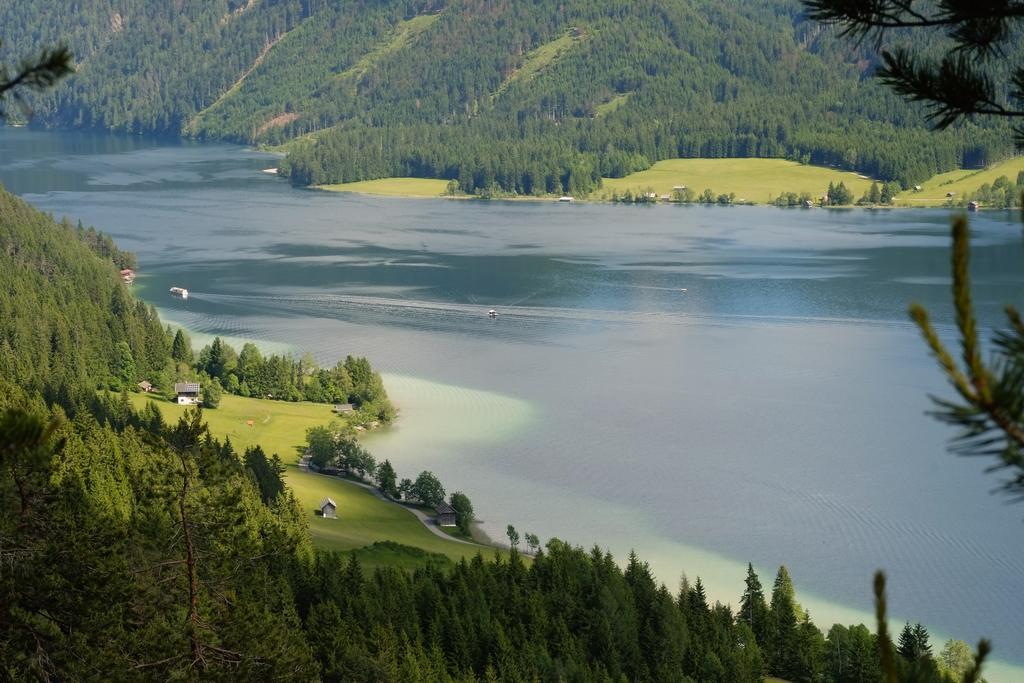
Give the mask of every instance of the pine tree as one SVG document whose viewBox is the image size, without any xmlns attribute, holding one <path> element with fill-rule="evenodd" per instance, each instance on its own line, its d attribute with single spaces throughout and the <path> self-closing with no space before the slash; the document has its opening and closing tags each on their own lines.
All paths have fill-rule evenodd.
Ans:
<svg viewBox="0 0 1024 683">
<path fill-rule="evenodd" d="M 874 181 L 871 186 L 868 195 L 868 199 L 871 204 L 877 204 L 881 202 L 881 194 L 878 182 Z"/>
<path fill-rule="evenodd" d="M 769 668 L 778 677 L 795 680 L 798 667 L 796 655 L 798 649 L 797 638 L 798 621 L 794 586 L 785 566 L 780 566 L 773 587 L 770 608 L 767 655 Z"/>
<path fill-rule="evenodd" d="M 913 628 L 908 620 L 902 630 L 899 637 L 897 649 L 897 653 L 904 659 L 909 662 L 914 662 L 917 658 L 916 642 Z"/>
<path fill-rule="evenodd" d="M 386 495 L 394 499 L 399 497 L 399 492 L 397 484 L 397 475 L 389 460 L 385 459 L 376 469 L 376 478 L 379 489 Z"/>
<path fill-rule="evenodd" d="M 193 355 L 191 343 L 186 334 L 179 328 L 174 336 L 172 344 L 171 356 L 175 361 L 189 365 L 193 364 Z"/>
<path fill-rule="evenodd" d="M 768 607 L 760 580 L 753 568 L 752 563 L 748 563 L 748 571 L 745 583 L 745 590 L 741 598 L 738 620 L 747 624 L 753 633 L 759 645 L 763 647 L 766 643 Z"/>
<path fill-rule="evenodd" d="M 932 659 L 932 648 L 929 642 L 929 634 L 927 630 L 921 623 L 917 623 L 914 628 L 913 635 L 915 650 L 918 660 L 923 658 Z"/>
</svg>

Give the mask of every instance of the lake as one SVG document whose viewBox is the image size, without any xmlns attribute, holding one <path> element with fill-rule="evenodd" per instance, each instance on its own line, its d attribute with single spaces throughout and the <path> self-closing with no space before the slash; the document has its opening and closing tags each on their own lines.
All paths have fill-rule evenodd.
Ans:
<svg viewBox="0 0 1024 683">
<path fill-rule="evenodd" d="M 505 525 L 586 546 L 598 543 L 622 560 L 633 548 L 673 590 L 683 574 L 702 577 L 712 598 L 737 604 L 747 563 L 752 561 L 768 591 L 778 565 L 788 565 L 802 602 L 825 630 L 834 621 L 870 623 L 872 573 L 882 567 L 889 573 L 891 614 L 971 642 L 990 635 L 1000 658 L 1024 664 L 1024 620 L 1018 607 L 1024 568 L 1024 508 L 991 493 L 1001 479 L 983 472 L 986 462 L 956 458 L 945 450 L 952 431 L 926 416 L 929 394 L 951 396 L 905 312 L 909 301 L 924 302 L 950 338 L 948 211 L 786 210 L 767 207 L 695 207 L 387 199 L 295 189 L 261 169 L 277 164 L 274 157 L 226 144 L 185 144 L 99 135 L 0 129 L 0 182 L 45 210 L 95 225 L 140 256 L 137 292 L 172 322 L 204 335 L 258 340 L 269 348 L 312 353 L 324 364 L 350 353 L 370 357 L 402 412 L 397 427 L 367 437 L 368 448 L 408 477 L 429 468 L 452 490 L 469 493 L 489 535 L 503 539 Z M 1020 224 L 1009 212 L 973 216 L 975 293 L 983 322 L 997 324 L 1003 303 L 1021 302 L 1024 280 Z M 1022 672 L 1004 665 L 989 680 L 1011 680 Z M 168 296 L 172 284 L 190 289 L 187 302 Z"/>
</svg>

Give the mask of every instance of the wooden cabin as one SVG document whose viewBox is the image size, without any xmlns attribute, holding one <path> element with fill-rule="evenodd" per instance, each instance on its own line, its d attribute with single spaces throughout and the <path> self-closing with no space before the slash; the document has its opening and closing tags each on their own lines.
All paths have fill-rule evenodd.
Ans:
<svg viewBox="0 0 1024 683">
<path fill-rule="evenodd" d="M 139 390 L 144 393 L 151 393 L 154 391 L 154 387 L 148 380 L 144 380 L 136 384 Z"/>
<path fill-rule="evenodd" d="M 179 405 L 197 405 L 200 401 L 200 393 L 201 387 L 199 383 L 187 382 L 180 382 L 174 384 L 174 391 L 176 395 L 176 403 Z"/>
<path fill-rule="evenodd" d="M 333 409 L 334 412 L 340 415 L 354 412 L 355 408 L 353 404 L 348 403 L 344 404 L 336 404 Z"/>
<path fill-rule="evenodd" d="M 437 520 L 438 525 L 444 527 L 453 527 L 457 525 L 457 517 L 455 509 L 449 504 L 443 501 L 436 506 Z"/>
<path fill-rule="evenodd" d="M 319 509 L 322 517 L 326 519 L 337 519 L 337 506 L 331 497 L 326 497 L 320 504 Z"/>
</svg>

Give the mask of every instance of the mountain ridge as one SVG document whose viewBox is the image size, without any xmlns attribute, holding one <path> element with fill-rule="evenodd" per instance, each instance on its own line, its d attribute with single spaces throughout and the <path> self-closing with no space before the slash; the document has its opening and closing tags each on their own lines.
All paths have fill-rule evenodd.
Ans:
<svg viewBox="0 0 1024 683">
<path fill-rule="evenodd" d="M 526 194 L 593 192 L 604 177 L 620 177 L 672 157 L 770 157 L 835 166 L 909 186 L 952 168 L 982 166 L 1013 154 L 1011 138 L 999 124 L 966 123 L 939 135 L 925 128 L 921 107 L 907 104 L 869 78 L 878 58 L 867 46 L 852 48 L 832 31 L 806 19 L 797 0 L 717 3 L 710 0 L 539 0 L 525 4 L 496 0 L 263 0 L 181 0 L 175 12 L 148 0 L 100 0 L 75 16 L 58 10 L 58 0 L 44 0 L 47 11 L 30 12 L 22 1 L 0 11 L 10 36 L 1 56 L 11 59 L 13 46 L 37 48 L 66 36 L 74 53 L 89 55 L 69 83 L 33 102 L 40 125 L 179 135 L 271 146 L 287 144 L 289 155 L 281 170 L 297 185 L 322 184 L 407 176 L 455 179 L 464 192 L 502 191 Z"/>
</svg>

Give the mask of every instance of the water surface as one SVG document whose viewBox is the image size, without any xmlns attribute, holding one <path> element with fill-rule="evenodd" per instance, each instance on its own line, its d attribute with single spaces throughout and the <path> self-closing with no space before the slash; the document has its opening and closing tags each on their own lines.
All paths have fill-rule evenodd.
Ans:
<svg viewBox="0 0 1024 683">
<path fill-rule="evenodd" d="M 925 416 L 929 394 L 950 395 L 904 312 L 909 301 L 923 301 L 949 336 L 948 214 L 942 211 L 782 210 L 764 207 L 629 207 L 576 204 L 383 199 L 297 190 L 260 170 L 277 164 L 272 157 L 226 145 L 180 145 L 125 138 L 0 130 L 0 182 L 47 210 L 97 225 L 141 257 L 137 290 L 168 319 L 200 332 L 258 339 L 281 348 L 312 352 L 325 364 L 347 353 L 366 355 L 381 369 L 403 414 L 396 428 L 367 439 L 377 458 L 388 457 L 405 477 L 430 468 L 450 490 L 466 490 L 492 536 L 501 537 L 507 522 L 538 535 L 609 547 L 620 559 L 634 547 L 668 584 L 701 575 L 713 597 L 736 604 L 747 560 L 753 562 L 769 587 L 777 565 L 786 564 L 818 624 L 870 619 L 870 577 L 880 567 L 888 570 L 893 613 L 971 642 L 991 635 L 1001 658 L 1024 662 L 1024 627 L 1018 591 L 1024 571 L 1024 509 L 988 493 L 1000 480 L 983 472 L 984 463 L 953 458 L 944 450 L 950 431 Z M 985 213 L 973 219 L 975 292 L 983 321 L 997 323 L 1003 303 L 1021 301 L 1024 283 L 1020 228 L 1009 214 Z M 172 284 L 190 288 L 188 302 L 168 297 Z"/>
</svg>

